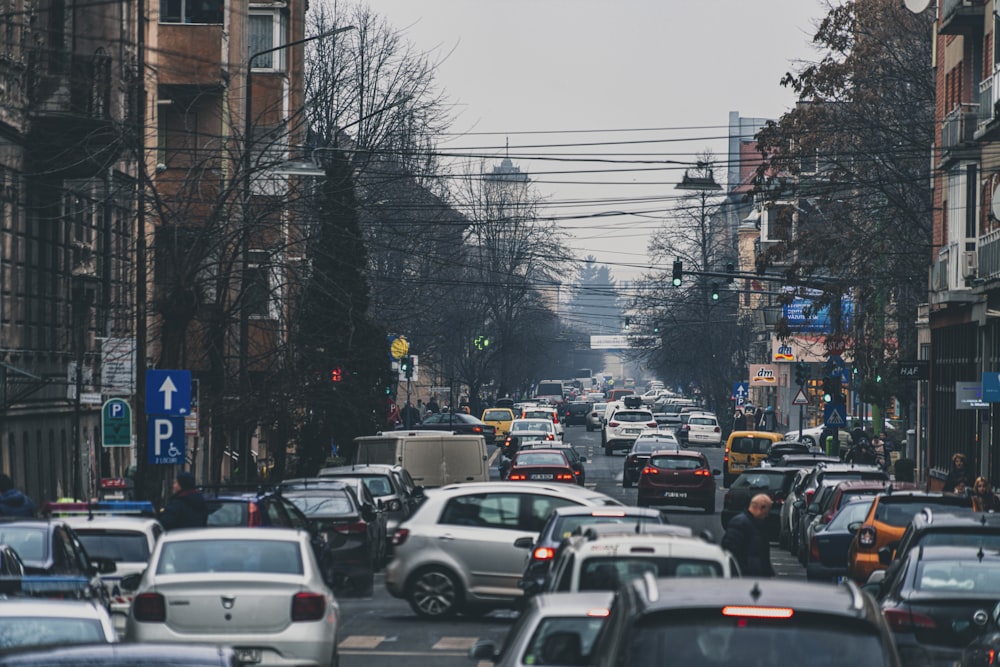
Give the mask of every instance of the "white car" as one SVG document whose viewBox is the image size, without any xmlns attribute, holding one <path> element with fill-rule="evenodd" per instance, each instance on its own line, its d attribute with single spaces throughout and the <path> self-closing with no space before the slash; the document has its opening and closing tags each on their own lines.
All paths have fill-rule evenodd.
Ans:
<svg viewBox="0 0 1000 667">
<path fill-rule="evenodd" d="M 385 570 L 386 589 L 395 597 L 406 599 L 415 613 L 426 618 L 448 618 L 460 612 L 512 606 L 525 595 L 520 583 L 525 569 L 524 539 L 529 543 L 535 541 L 553 509 L 570 506 L 621 506 L 618 500 L 581 486 L 532 482 L 491 482 L 457 484 L 428 491 L 426 500 L 412 517 L 399 527 L 394 537 L 394 557 Z"/>
<path fill-rule="evenodd" d="M 98 600 L 87 600 L 5 597 L 0 605 L 0 644 L 3 649 L 32 646 L 59 646 L 71 644 L 117 643 L 118 637 L 108 611 Z"/>
<path fill-rule="evenodd" d="M 341 612 L 333 594 L 324 582 L 307 531 L 281 528 L 234 527 L 170 531 L 160 538 L 135 594 L 126 629 L 126 641 L 189 644 L 212 644 L 232 646 L 241 662 L 278 666 L 297 665 L 316 667 L 338 664 L 337 646 Z"/>
<path fill-rule="evenodd" d="M 604 421 L 603 420 L 607 404 L 603 402 L 597 402 L 592 405 L 591 411 L 587 414 L 586 430 L 589 432 L 603 428 Z"/>
<path fill-rule="evenodd" d="M 678 439 L 693 444 L 701 444 L 717 446 L 721 446 L 721 430 L 716 415 L 708 413 L 692 413 L 681 426 Z"/>
<path fill-rule="evenodd" d="M 557 436 L 561 438 L 564 433 L 564 424 L 560 421 L 557 408 L 549 406 L 536 406 L 532 407 L 525 407 L 518 418 L 523 419 L 548 419 L 553 423 Z"/>
<path fill-rule="evenodd" d="M 629 449 L 641 433 L 646 429 L 657 429 L 657 423 L 649 410 L 633 409 L 621 409 L 614 412 L 611 417 L 605 425 L 602 435 L 602 442 L 606 455 L 611 456 L 616 449 Z"/>
</svg>

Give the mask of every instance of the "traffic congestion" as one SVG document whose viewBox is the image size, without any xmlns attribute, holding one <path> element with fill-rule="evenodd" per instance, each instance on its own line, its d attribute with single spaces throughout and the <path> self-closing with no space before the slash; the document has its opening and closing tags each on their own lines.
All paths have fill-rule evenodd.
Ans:
<svg viewBox="0 0 1000 667">
<path fill-rule="evenodd" d="M 494 423 L 495 443 L 477 435 L 416 425 L 359 438 L 356 460 L 321 469 L 318 475 L 249 488 L 200 489 L 186 471 L 177 472 L 173 495 L 158 512 L 150 502 L 119 500 L 30 502 L 0 520 L 0 562 L 4 598 L 0 606 L 0 663 L 59 664 L 92 649 L 103 664 L 152 664 L 193 648 L 185 664 L 300 665 L 391 665 L 404 658 L 416 664 L 537 665 L 988 665 L 1000 646 L 1000 522 L 972 489 L 937 492 L 894 479 L 885 464 L 846 462 L 790 435 L 749 429 L 722 433 L 716 416 L 691 399 L 660 390 L 605 401 L 597 395 L 529 400 L 483 410 L 482 418 Z M 122 645 L 121 654 L 101 653 L 97 645 Z"/>
</svg>

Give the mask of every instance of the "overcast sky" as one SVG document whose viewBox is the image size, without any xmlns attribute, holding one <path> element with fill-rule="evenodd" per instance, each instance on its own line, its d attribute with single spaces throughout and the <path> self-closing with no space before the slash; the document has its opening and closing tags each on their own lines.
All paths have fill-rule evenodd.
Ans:
<svg viewBox="0 0 1000 667">
<path fill-rule="evenodd" d="M 575 256 L 595 255 L 619 279 L 633 278 L 651 266 L 646 244 L 679 193 L 674 188 L 685 167 L 709 149 L 720 162 L 715 178 L 725 180 L 726 139 L 729 111 L 738 111 L 742 116 L 776 118 L 795 101 L 778 82 L 798 61 L 816 59 L 810 43 L 815 23 L 826 14 L 826 0 L 370 0 L 371 7 L 404 33 L 414 46 L 439 61 L 438 84 L 454 105 L 456 136 L 441 141 L 443 150 L 502 156 L 508 139 L 511 160 L 529 175 L 546 203 L 544 215 L 555 218 L 568 233 Z M 602 161 L 579 161 L 582 154 Z"/>
</svg>

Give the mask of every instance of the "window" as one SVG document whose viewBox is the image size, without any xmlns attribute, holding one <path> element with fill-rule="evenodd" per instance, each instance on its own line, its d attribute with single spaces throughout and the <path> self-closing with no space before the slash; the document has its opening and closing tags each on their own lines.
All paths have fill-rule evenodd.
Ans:
<svg viewBox="0 0 1000 667">
<path fill-rule="evenodd" d="M 254 13 L 249 15 L 249 35 L 248 58 L 256 54 L 282 45 L 285 41 L 283 16 L 277 12 L 269 12 L 265 13 Z M 252 69 L 279 70 L 284 68 L 283 49 L 260 55 L 253 59 Z"/>
<path fill-rule="evenodd" d="M 543 529 L 549 517 L 555 509 L 562 507 L 574 506 L 576 503 L 560 497 L 539 495 L 532 496 L 527 496 L 531 504 L 528 525 L 524 525 L 519 528 L 525 530 L 539 532 Z"/>
<path fill-rule="evenodd" d="M 160 23 L 216 24 L 223 24 L 223 14 L 224 4 L 223 0 L 161 0 L 160 9 Z"/>
<path fill-rule="evenodd" d="M 244 287 L 245 291 L 244 295 L 246 306 L 251 317 L 276 319 L 276 305 L 272 297 L 272 270 L 268 252 L 259 250 L 250 250 L 248 259 L 249 265 Z"/>
<path fill-rule="evenodd" d="M 443 524 L 471 526 L 507 529 L 519 529 L 518 522 L 518 515 L 520 496 L 516 494 L 475 494 L 455 498 L 448 502 L 439 521 Z"/>
</svg>

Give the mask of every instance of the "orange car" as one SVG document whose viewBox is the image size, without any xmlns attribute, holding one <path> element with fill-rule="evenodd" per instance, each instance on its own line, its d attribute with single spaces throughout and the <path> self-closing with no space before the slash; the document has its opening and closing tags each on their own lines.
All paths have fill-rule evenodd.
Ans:
<svg viewBox="0 0 1000 667">
<path fill-rule="evenodd" d="M 890 491 L 876 496 L 863 523 L 857 531 L 848 551 L 848 576 L 860 583 L 865 583 L 873 572 L 886 568 L 879 561 L 879 550 L 885 547 L 894 547 L 899 541 L 913 516 L 928 507 L 934 512 L 954 512 L 972 508 L 970 497 L 948 494 L 907 491 L 894 492 Z"/>
</svg>

